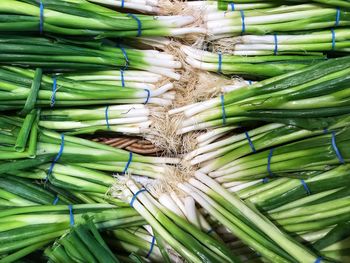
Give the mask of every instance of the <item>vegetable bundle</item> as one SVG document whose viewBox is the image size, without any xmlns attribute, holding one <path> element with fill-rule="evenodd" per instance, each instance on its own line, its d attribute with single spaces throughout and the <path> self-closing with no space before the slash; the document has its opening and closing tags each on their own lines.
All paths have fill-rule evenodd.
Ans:
<svg viewBox="0 0 350 263">
<path fill-rule="evenodd" d="M 127 14 L 119 13 L 111 9 L 83 0 L 74 1 L 64 0 L 60 1 L 48 0 L 24 0 L 20 1 L 8 0 L 3 0 L 0 4 L 0 18 L 2 21 L 0 31 L 5 32 L 21 32 L 57 34 L 76 36 L 95 36 L 99 38 L 110 37 L 159 36 L 182 36 L 187 34 L 204 33 L 204 29 L 193 27 L 185 27 L 195 21 L 194 17 L 190 16 L 160 16 L 156 17 L 143 15 Z"/>
<path fill-rule="evenodd" d="M 174 71 L 181 67 L 181 63 L 175 60 L 174 56 L 161 52 L 153 50 L 138 50 L 119 47 L 113 42 L 107 42 L 86 40 L 81 41 L 58 38 L 26 37 L 10 36 L 0 36 L 0 64 L 9 64 L 35 68 L 40 67 L 58 72 L 62 72 L 70 70 L 104 70 L 114 68 L 124 69 L 125 68 L 145 70 L 166 76 L 173 79 L 178 79 L 181 77 Z"/>
<path fill-rule="evenodd" d="M 237 56 L 228 54 L 214 53 L 200 50 L 185 46 L 182 46 L 182 50 L 186 55 L 186 62 L 195 68 L 208 71 L 226 74 L 233 74 L 247 76 L 255 78 L 264 79 L 270 77 L 277 76 L 289 72 L 298 70 L 326 59 L 321 53 L 311 53 L 307 55 L 303 53 L 296 55 L 278 55 L 280 56 L 269 55 L 252 57 L 242 56 Z"/>
<path fill-rule="evenodd" d="M 243 87 L 216 98 L 189 106 L 184 109 L 185 118 L 178 133 L 182 134 L 190 131 L 225 125 L 242 125 L 242 123 L 261 121 L 289 124 L 308 129 L 319 129 L 328 128 L 329 124 L 336 116 L 349 114 L 349 69 L 350 57 L 344 57 L 329 60 L 295 71 L 259 82 L 253 85 L 247 87 Z"/>
</svg>

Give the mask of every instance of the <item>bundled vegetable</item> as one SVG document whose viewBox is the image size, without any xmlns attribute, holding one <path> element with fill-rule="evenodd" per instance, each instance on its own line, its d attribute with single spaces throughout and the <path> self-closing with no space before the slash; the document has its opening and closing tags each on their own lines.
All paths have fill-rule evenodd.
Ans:
<svg viewBox="0 0 350 263">
<path fill-rule="evenodd" d="M 266 56 L 275 55 L 298 54 L 307 54 L 315 52 L 328 52 L 332 51 L 341 52 L 350 52 L 350 30 L 346 28 L 340 28 L 338 29 L 334 29 L 330 31 L 314 31 L 307 34 L 281 34 L 258 36 L 260 35 L 247 35 L 230 38 L 224 38 L 214 42 L 213 45 L 213 49 L 217 51 L 222 51 L 233 55 L 242 56 Z"/>
<path fill-rule="evenodd" d="M 2 35 L 0 38 L 0 64 L 8 64 L 19 65 L 27 67 L 40 67 L 58 72 L 77 70 L 104 70 L 114 68 L 125 69 L 125 67 L 153 72 L 174 79 L 178 79 L 181 77 L 174 71 L 181 67 L 181 63 L 175 60 L 174 56 L 154 50 L 140 50 L 123 48 L 112 42 L 85 39 L 81 41 L 58 38 L 29 37 L 25 36 L 20 37 L 11 35 L 6 36 Z"/>
<path fill-rule="evenodd" d="M 281 75 L 288 72 L 295 71 L 316 63 L 325 59 L 325 57 L 320 53 L 314 53 L 305 56 L 303 51 L 298 55 L 283 55 L 277 56 L 271 55 L 251 57 L 230 55 L 230 54 L 213 53 L 196 49 L 186 46 L 182 46 L 182 50 L 186 55 L 186 62 L 192 66 L 192 67 L 204 70 L 226 74 L 234 74 L 263 79 L 269 77 Z"/>
<path fill-rule="evenodd" d="M 250 86 L 237 89 L 219 97 L 187 107 L 183 110 L 185 117 L 178 132 L 180 134 L 195 130 L 224 125 L 242 125 L 242 123 L 261 121 L 289 124 L 311 130 L 328 128 L 330 122 L 334 121 L 334 117 L 350 113 L 348 104 L 349 94 L 348 84 L 350 56 L 328 60 L 296 71 L 262 81 Z"/>
<path fill-rule="evenodd" d="M 205 18 L 208 34 L 211 39 L 216 39 L 244 34 L 252 34 L 263 35 L 271 33 L 284 32 L 293 32 L 309 30 L 317 30 L 342 26 L 348 26 L 350 22 L 349 11 L 341 9 L 331 6 L 324 6 L 317 4 L 310 4 L 307 2 L 306 4 L 279 6 L 272 8 L 253 10 L 244 10 L 229 12 L 223 12 L 209 13 Z"/>
<path fill-rule="evenodd" d="M 53 242 L 57 238 L 65 234 L 69 228 L 75 225 L 84 222 L 84 215 L 87 214 L 93 218 L 93 221 L 98 229 L 105 229 L 122 228 L 134 226 L 141 226 L 146 223 L 141 216 L 139 216 L 135 210 L 131 208 L 118 208 L 112 205 L 100 204 L 92 205 L 58 205 L 54 206 L 46 205 L 32 206 L 7 209 L 0 212 L 0 238 L 1 242 L 0 253 L 3 262 L 13 262 L 35 251 L 44 247 L 49 243 Z"/>
<path fill-rule="evenodd" d="M 193 23 L 195 18 L 191 16 L 161 16 L 155 17 L 151 16 L 119 13 L 116 11 L 90 2 L 97 2 L 103 5 L 103 1 L 90 1 L 81 0 L 75 1 L 63 0 L 58 2 L 53 0 L 23 0 L 19 1 L 9 0 L 3 0 L 0 4 L 0 16 L 2 20 L 0 31 L 5 32 L 17 32 L 46 33 L 77 36 L 95 36 L 99 38 L 108 37 L 153 36 L 183 36 L 187 34 L 205 33 L 204 29 L 196 27 L 186 27 Z"/>
</svg>

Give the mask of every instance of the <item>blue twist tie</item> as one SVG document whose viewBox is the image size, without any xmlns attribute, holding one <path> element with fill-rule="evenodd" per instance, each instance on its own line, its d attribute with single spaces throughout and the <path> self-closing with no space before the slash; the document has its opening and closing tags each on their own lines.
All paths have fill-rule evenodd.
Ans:
<svg viewBox="0 0 350 263">
<path fill-rule="evenodd" d="M 222 71 L 222 54 L 220 51 L 218 54 L 218 72 L 221 73 Z"/>
<path fill-rule="evenodd" d="M 53 83 L 52 90 L 51 101 L 50 106 L 53 108 L 55 105 L 56 98 L 57 88 L 57 81 L 56 77 L 53 77 Z"/>
<path fill-rule="evenodd" d="M 108 129 L 110 129 L 109 118 L 108 114 L 109 110 L 109 106 L 106 106 L 105 111 L 105 115 L 106 125 Z"/>
<path fill-rule="evenodd" d="M 339 26 L 340 21 L 340 17 L 341 11 L 339 7 L 338 6 L 336 13 L 336 18 L 335 25 L 336 27 Z"/>
<path fill-rule="evenodd" d="M 62 155 L 64 148 L 64 135 L 62 132 L 61 137 L 61 142 L 59 151 L 57 155 L 53 161 L 52 162 L 48 171 L 47 177 L 46 178 L 46 182 L 47 182 L 49 177 L 52 173 L 54 167 L 56 163 L 60 158 Z"/>
<path fill-rule="evenodd" d="M 270 151 L 268 157 L 267 170 L 270 176 L 273 176 L 274 175 L 271 170 L 271 161 L 273 154 L 274 148 L 270 149 Z"/>
<path fill-rule="evenodd" d="M 269 182 L 269 179 L 266 177 L 262 179 L 262 181 L 264 184 Z"/>
<path fill-rule="evenodd" d="M 300 180 L 304 188 L 308 195 L 311 195 L 311 192 L 306 182 L 302 179 Z"/>
<path fill-rule="evenodd" d="M 235 11 L 235 5 L 232 1 L 230 4 L 232 12 L 233 11 Z"/>
<path fill-rule="evenodd" d="M 73 211 L 73 205 L 69 204 L 68 206 L 70 215 L 70 225 L 73 226 L 74 226 L 75 223 Z"/>
<path fill-rule="evenodd" d="M 121 0 L 121 8 L 124 8 L 124 5 L 125 1 L 123 0 Z"/>
<path fill-rule="evenodd" d="M 242 10 L 240 10 L 241 17 L 242 23 L 242 33 L 241 31 L 242 34 L 245 33 L 246 28 L 245 23 L 245 18 L 244 11 Z"/>
<path fill-rule="evenodd" d="M 59 199 L 58 195 L 57 195 L 54 200 L 53 203 L 53 205 L 56 205 L 58 203 Z"/>
<path fill-rule="evenodd" d="M 44 6 L 41 0 L 40 3 L 40 17 L 39 26 L 40 34 L 42 34 L 44 29 Z"/>
<path fill-rule="evenodd" d="M 151 254 L 153 250 L 155 243 L 155 236 L 153 236 L 151 243 L 150 249 L 146 256 L 146 258 L 150 258 L 149 257 Z"/>
<path fill-rule="evenodd" d="M 226 125 L 226 114 L 224 100 L 224 96 L 223 93 L 220 97 L 221 99 L 222 115 L 223 124 Z"/>
<path fill-rule="evenodd" d="M 211 228 L 207 231 L 207 234 L 211 234 L 214 230 Z"/>
<path fill-rule="evenodd" d="M 121 77 L 121 81 L 122 87 L 125 87 L 124 70 L 122 68 L 120 71 Z"/>
<path fill-rule="evenodd" d="M 345 163 L 345 161 L 340 152 L 337 146 L 336 141 L 336 135 L 334 131 L 332 131 L 332 146 L 336 154 L 338 159 L 339 159 L 339 162 L 343 164 Z"/>
<path fill-rule="evenodd" d="M 314 263 L 321 263 L 322 259 L 322 257 L 318 257 L 315 261 Z"/>
<path fill-rule="evenodd" d="M 335 50 L 336 43 L 336 39 L 335 30 L 333 29 L 331 29 L 332 37 L 332 50 Z"/>
<path fill-rule="evenodd" d="M 252 150 L 252 152 L 254 152 L 255 154 L 256 150 L 250 137 L 248 132 L 246 130 L 245 135 L 246 137 Z"/>
<path fill-rule="evenodd" d="M 249 85 L 252 85 L 252 80 L 248 80 Z"/>
<path fill-rule="evenodd" d="M 120 45 L 117 46 L 121 49 L 121 50 L 123 54 L 125 61 L 125 67 L 124 65 L 123 70 L 126 70 L 128 68 L 129 64 L 129 59 L 125 49 Z"/>
<path fill-rule="evenodd" d="M 147 97 L 144 103 L 145 104 L 147 104 L 149 101 L 151 94 L 150 90 L 148 89 L 144 89 L 147 93 Z"/>
<path fill-rule="evenodd" d="M 143 189 L 138 190 L 133 196 L 130 202 L 130 206 L 133 207 L 133 204 L 137 197 L 137 195 L 143 192 L 144 192 L 148 191 L 144 188 L 141 188 Z"/>
<path fill-rule="evenodd" d="M 138 32 L 136 36 L 139 37 L 141 36 L 142 32 L 142 24 L 139 18 L 133 14 L 130 13 L 126 16 L 131 17 L 135 20 L 136 20 L 136 21 L 138 25 Z"/>
<path fill-rule="evenodd" d="M 122 174 L 125 174 L 127 171 L 132 161 L 133 156 L 132 152 L 129 152 L 129 158 L 123 171 Z"/>
<path fill-rule="evenodd" d="M 274 34 L 274 55 L 277 55 L 278 51 L 278 39 L 277 34 Z"/>
</svg>

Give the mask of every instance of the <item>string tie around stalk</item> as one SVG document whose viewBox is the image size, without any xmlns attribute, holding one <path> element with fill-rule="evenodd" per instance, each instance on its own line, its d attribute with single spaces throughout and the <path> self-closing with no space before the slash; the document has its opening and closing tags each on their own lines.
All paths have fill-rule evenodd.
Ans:
<svg viewBox="0 0 350 263">
<path fill-rule="evenodd" d="M 125 0 L 121 0 L 121 8 L 124 8 Z"/>
<path fill-rule="evenodd" d="M 52 173 L 53 169 L 55 165 L 59 160 L 61 157 L 63 153 L 64 147 L 64 142 L 65 142 L 64 138 L 64 134 L 62 132 L 61 137 L 61 142 L 59 151 L 54 159 L 51 164 L 48 171 L 45 181 L 47 182 L 49 178 L 49 177 Z"/>
<path fill-rule="evenodd" d="M 57 194 L 52 204 L 54 205 L 58 205 L 57 204 L 59 200 L 59 196 Z"/>
<path fill-rule="evenodd" d="M 121 81 L 122 87 L 125 87 L 124 70 L 125 69 L 120 69 Z"/>
<path fill-rule="evenodd" d="M 43 5 L 42 1 L 40 1 L 40 5 L 39 7 L 40 11 L 39 20 L 39 30 L 40 34 L 43 34 L 44 30 L 44 3 Z"/>
<path fill-rule="evenodd" d="M 107 128 L 110 129 L 109 118 L 109 105 L 107 105 L 105 109 L 105 119 Z"/>
<path fill-rule="evenodd" d="M 251 85 L 252 85 L 252 80 L 248 80 L 248 84 Z"/>
<path fill-rule="evenodd" d="M 137 197 L 137 195 L 138 195 L 143 192 L 147 192 L 147 189 L 143 188 L 142 188 L 136 192 L 132 197 L 130 203 L 129 203 L 132 208 L 134 207 L 133 205 Z"/>
<path fill-rule="evenodd" d="M 300 179 L 301 183 L 303 186 L 308 195 L 311 195 L 311 192 L 306 182 L 302 179 L 301 180 Z"/>
<path fill-rule="evenodd" d="M 52 109 L 55 105 L 56 100 L 57 86 L 57 79 L 54 75 L 54 77 L 52 77 L 53 81 L 52 90 L 51 100 L 50 105 Z"/>
<path fill-rule="evenodd" d="M 235 11 L 235 5 L 232 1 L 230 4 L 229 2 L 231 9 L 231 11 Z"/>
<path fill-rule="evenodd" d="M 322 257 L 318 257 L 315 261 L 314 263 L 321 263 L 322 259 Z"/>
<path fill-rule="evenodd" d="M 339 26 L 340 22 L 340 19 L 341 11 L 339 7 L 336 9 L 336 16 L 335 27 Z"/>
<path fill-rule="evenodd" d="M 264 183 L 264 184 L 269 182 L 269 179 L 266 177 L 262 179 L 262 183 Z"/>
<path fill-rule="evenodd" d="M 153 235 L 151 243 L 150 248 L 146 256 L 146 258 L 149 258 L 152 253 L 155 243 L 156 240 L 154 235 Z"/>
<path fill-rule="evenodd" d="M 333 149 L 335 152 L 340 163 L 344 164 L 345 162 L 345 161 L 336 143 L 336 136 L 335 131 L 332 131 L 332 137 L 331 141 Z"/>
<path fill-rule="evenodd" d="M 225 105 L 224 100 L 224 96 L 223 93 L 220 97 L 221 101 L 222 115 L 222 119 L 223 125 L 226 125 L 226 116 Z"/>
<path fill-rule="evenodd" d="M 122 46 L 118 44 L 117 46 L 119 47 L 122 52 L 123 55 L 125 60 L 125 64 L 123 68 L 122 66 L 122 70 L 126 70 L 129 66 L 129 60 L 126 50 Z"/>
<path fill-rule="evenodd" d="M 245 19 L 245 17 L 244 10 L 240 10 L 242 24 L 242 28 L 241 33 L 244 34 L 246 30 Z"/>
<path fill-rule="evenodd" d="M 273 147 L 271 150 L 270 148 L 270 151 L 268 155 L 267 166 L 267 170 L 270 176 L 274 176 L 273 172 L 271 170 L 271 160 L 273 155 L 274 149 Z"/>
<path fill-rule="evenodd" d="M 74 226 L 75 223 L 73 211 L 73 205 L 70 204 L 68 205 L 70 217 L 70 225 L 73 226 Z"/>
<path fill-rule="evenodd" d="M 142 25 L 141 20 L 135 15 L 130 13 L 128 14 L 127 15 L 127 16 L 133 18 L 135 20 L 136 20 L 138 27 L 138 32 L 136 36 L 139 37 L 141 36 L 142 32 Z"/>
<path fill-rule="evenodd" d="M 148 89 L 143 89 L 147 92 L 147 96 L 146 99 L 144 103 L 145 105 L 149 102 L 151 94 L 150 90 Z"/>
<path fill-rule="evenodd" d="M 246 130 L 245 133 L 246 139 L 247 139 L 253 153 L 257 152 L 256 151 L 256 150 L 252 141 L 250 137 L 248 132 Z"/>
<path fill-rule="evenodd" d="M 218 54 L 218 73 L 221 73 L 222 71 L 222 54 L 220 51 Z"/>
<path fill-rule="evenodd" d="M 336 37 L 335 30 L 333 29 L 331 29 L 332 39 L 332 49 L 334 52 L 336 45 Z"/>
<path fill-rule="evenodd" d="M 127 172 L 130 165 L 132 161 L 133 156 L 132 152 L 129 152 L 129 158 L 124 169 L 122 173 L 123 175 L 127 173 L 125 172 Z"/>
<path fill-rule="evenodd" d="M 276 32 L 274 35 L 274 55 L 276 56 L 278 52 L 278 38 Z"/>
</svg>

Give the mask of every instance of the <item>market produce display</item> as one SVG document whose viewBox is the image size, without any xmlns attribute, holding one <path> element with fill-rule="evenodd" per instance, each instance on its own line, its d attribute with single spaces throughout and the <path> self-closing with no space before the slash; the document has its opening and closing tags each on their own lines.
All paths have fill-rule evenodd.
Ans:
<svg viewBox="0 0 350 263">
<path fill-rule="evenodd" d="M 350 54 L 350 5 L 348 1 L 258 0 L 178 1 L 166 0 L 1 0 L 0 8 L 0 263 L 22 262 L 83 263 L 211 262 L 288 263 L 341 263 L 350 261 Z"/>
</svg>

